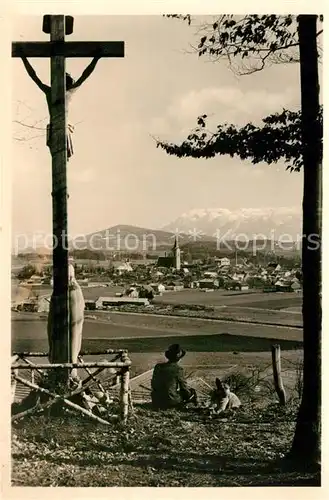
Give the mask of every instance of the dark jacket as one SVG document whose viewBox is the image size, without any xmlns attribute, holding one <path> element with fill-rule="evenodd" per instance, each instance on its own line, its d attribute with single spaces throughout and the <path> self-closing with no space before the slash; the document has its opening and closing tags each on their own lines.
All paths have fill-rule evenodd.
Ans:
<svg viewBox="0 0 329 500">
<path fill-rule="evenodd" d="M 152 393 L 151 392 L 153 406 L 160 408 L 166 408 L 175 407 L 190 398 L 190 391 L 185 380 L 183 368 L 175 362 L 158 363 L 154 368 L 153 375 L 151 383 Z"/>
</svg>

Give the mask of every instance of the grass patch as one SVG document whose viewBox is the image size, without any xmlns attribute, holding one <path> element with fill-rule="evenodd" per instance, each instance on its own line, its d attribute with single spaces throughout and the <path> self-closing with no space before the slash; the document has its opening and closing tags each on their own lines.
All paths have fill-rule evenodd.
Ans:
<svg viewBox="0 0 329 500">
<path fill-rule="evenodd" d="M 229 334 L 222 334 L 194 335 L 160 336 L 123 339 L 107 338 L 102 339 L 84 338 L 82 344 L 82 349 L 93 351 L 95 350 L 123 348 L 128 349 L 129 353 L 149 353 L 164 352 L 170 344 L 175 343 L 183 344 L 185 349 L 189 352 L 251 352 L 270 352 L 272 344 L 280 343 L 281 349 L 285 351 L 293 351 L 297 349 L 302 349 L 303 343 L 299 341 L 270 338 L 266 338 Z M 48 348 L 48 343 L 47 339 L 42 340 L 22 339 L 19 342 L 19 351 L 42 351 L 47 352 Z M 16 346 L 14 344 L 13 351 Z"/>
<path fill-rule="evenodd" d="M 120 341 L 113 339 L 85 339 L 83 342 L 83 349 L 95 349 L 100 347 L 109 348 L 117 348 L 119 343 L 130 352 L 160 352 L 165 351 L 169 344 L 174 343 L 184 344 L 184 348 L 189 352 L 231 352 L 235 351 L 242 352 L 263 352 L 270 351 L 273 344 L 278 343 L 278 340 L 274 338 L 265 338 L 228 334 L 219 334 L 201 335 L 180 335 L 167 337 L 163 336 L 159 337 L 126 339 Z M 281 349 L 286 351 L 291 350 L 302 349 L 303 343 L 298 341 L 292 341 L 280 339 L 280 343 Z"/>
<path fill-rule="evenodd" d="M 38 416 L 14 424 L 12 442 L 12 486 L 75 486 L 80 487 L 131 486 L 181 486 L 185 487 L 212 486 L 320 486 L 320 478 L 318 473 L 287 469 L 279 462 L 290 447 L 294 432 L 297 404 L 292 402 L 282 409 L 272 401 L 261 407 L 251 404 L 237 412 L 220 417 L 210 417 L 204 412 L 195 410 L 155 412 L 146 405 L 136 407 L 125 428 L 119 422 L 108 428 L 72 414 L 66 414 L 59 418 Z"/>
</svg>

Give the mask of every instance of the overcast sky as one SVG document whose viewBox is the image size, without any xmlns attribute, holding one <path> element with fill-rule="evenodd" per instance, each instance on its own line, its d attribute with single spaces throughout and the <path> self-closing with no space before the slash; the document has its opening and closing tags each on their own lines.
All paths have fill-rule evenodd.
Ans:
<svg viewBox="0 0 329 500">
<path fill-rule="evenodd" d="M 165 19 L 160 16 L 136 17 L 125 16 L 75 17 L 74 33 L 67 40 L 125 40 L 125 59 L 102 59 L 89 79 L 77 92 L 72 103 L 70 122 L 76 126 L 73 138 L 75 154 L 68 164 L 69 194 L 69 235 L 100 230 L 118 224 L 130 224 L 153 228 L 160 228 L 191 208 L 226 208 L 301 207 L 302 175 L 286 173 L 284 164 L 252 166 L 249 162 L 223 157 L 208 160 L 180 159 L 166 155 L 164 151 L 156 148 L 152 135 L 179 141 L 193 127 L 199 114 L 209 112 L 217 123 L 228 122 L 243 124 L 284 108 L 297 109 L 300 105 L 298 65 L 274 66 L 256 74 L 237 78 L 223 62 L 213 63 L 187 52 L 190 44 L 196 41 L 196 28 L 176 20 Z M 51 232 L 51 158 L 45 143 L 45 132 L 14 123 L 13 135 L 13 233 Z M 20 59 L 12 59 L 13 81 L 13 119 L 42 128 L 48 123 L 46 103 L 42 93 L 27 75 Z M 14 22 L 12 38 L 17 41 L 47 40 L 47 36 L 42 34 L 42 17 L 20 17 Z M 32 63 L 43 82 L 49 83 L 49 60 L 33 59 Z M 69 59 L 66 68 L 77 79 L 90 60 Z"/>
</svg>

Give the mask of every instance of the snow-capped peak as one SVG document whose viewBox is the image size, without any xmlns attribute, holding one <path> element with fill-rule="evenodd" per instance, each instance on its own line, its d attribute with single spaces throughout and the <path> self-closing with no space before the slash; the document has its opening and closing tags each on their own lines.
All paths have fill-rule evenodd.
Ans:
<svg viewBox="0 0 329 500">
<path fill-rule="evenodd" d="M 280 234 L 290 234 L 294 238 L 301 233 L 302 212 L 300 207 L 286 207 L 272 208 L 266 207 L 264 208 L 243 208 L 236 210 L 231 210 L 224 208 L 195 208 L 184 213 L 171 223 L 165 226 L 162 230 L 171 231 L 178 231 L 187 233 L 191 231 L 202 231 L 205 235 L 212 236 L 219 230 L 223 233 L 225 231 L 232 236 L 238 233 L 243 233 L 249 237 L 258 233 L 266 237 L 273 237 L 273 231 L 280 231 Z"/>
</svg>

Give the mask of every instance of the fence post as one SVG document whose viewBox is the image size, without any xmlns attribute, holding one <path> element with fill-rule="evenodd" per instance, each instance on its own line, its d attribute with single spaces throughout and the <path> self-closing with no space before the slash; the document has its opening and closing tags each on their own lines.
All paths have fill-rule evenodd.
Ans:
<svg viewBox="0 0 329 500">
<path fill-rule="evenodd" d="M 121 381 L 121 416 L 122 420 L 124 423 L 127 421 L 129 404 L 129 368 L 127 367 L 122 370 Z"/>
<path fill-rule="evenodd" d="M 279 398 L 279 402 L 283 407 L 286 403 L 286 395 L 281 375 L 281 370 L 280 349 L 280 345 L 272 345 L 272 361 L 273 371 L 274 383 L 275 389 Z"/>
<path fill-rule="evenodd" d="M 18 370 L 15 370 L 11 375 L 11 402 L 14 403 L 15 401 L 16 392 L 17 382 L 16 378 L 15 378 L 18 374 Z"/>
<path fill-rule="evenodd" d="M 15 377 L 18 375 L 18 368 L 11 373 L 11 393 L 12 403 L 14 403 L 16 392 L 17 381 Z M 16 355 L 12 355 L 11 360 L 11 364 L 13 364 L 19 360 L 19 356 L 15 354 Z"/>
<path fill-rule="evenodd" d="M 124 423 L 126 423 L 128 415 L 129 405 L 129 381 L 130 375 L 129 366 L 122 368 L 120 377 L 121 383 L 120 392 L 121 414 L 121 418 Z M 124 361 L 128 361 L 128 357 L 125 353 L 121 358 L 123 362 Z"/>
</svg>

